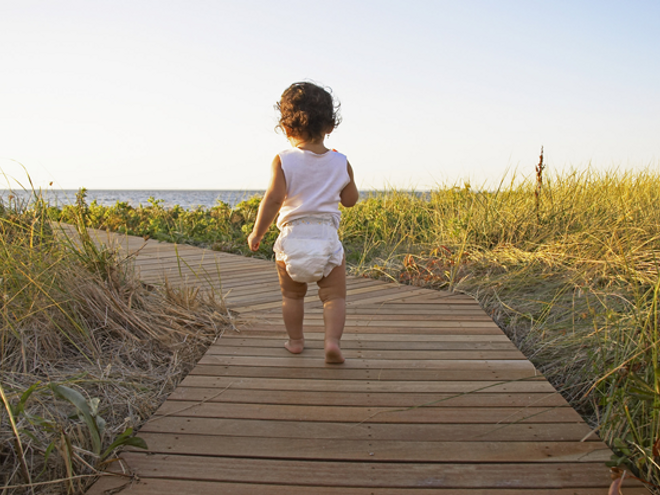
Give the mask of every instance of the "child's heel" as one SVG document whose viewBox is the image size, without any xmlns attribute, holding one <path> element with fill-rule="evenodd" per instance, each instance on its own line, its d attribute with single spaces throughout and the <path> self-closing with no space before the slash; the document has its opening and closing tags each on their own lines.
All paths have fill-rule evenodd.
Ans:
<svg viewBox="0 0 660 495">
<path fill-rule="evenodd" d="M 345 360 L 342 354 L 340 347 L 338 343 L 330 342 L 325 342 L 325 362 L 328 364 L 342 364 Z"/>
<path fill-rule="evenodd" d="M 304 338 L 302 339 L 290 339 L 285 342 L 284 346 L 290 353 L 295 354 L 301 354 L 304 349 Z"/>
</svg>

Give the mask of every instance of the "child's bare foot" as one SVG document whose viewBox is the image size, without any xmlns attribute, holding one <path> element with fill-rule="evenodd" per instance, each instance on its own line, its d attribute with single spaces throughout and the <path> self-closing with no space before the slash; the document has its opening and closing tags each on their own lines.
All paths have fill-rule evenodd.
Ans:
<svg viewBox="0 0 660 495">
<path fill-rule="evenodd" d="M 338 342 L 326 341 L 324 346 L 325 350 L 325 362 L 328 364 L 342 364 L 345 360 L 343 356 Z"/>
<path fill-rule="evenodd" d="M 285 342 L 284 347 L 290 352 L 294 354 L 299 354 L 303 351 L 304 347 L 304 338 L 302 339 L 290 339 Z"/>
</svg>

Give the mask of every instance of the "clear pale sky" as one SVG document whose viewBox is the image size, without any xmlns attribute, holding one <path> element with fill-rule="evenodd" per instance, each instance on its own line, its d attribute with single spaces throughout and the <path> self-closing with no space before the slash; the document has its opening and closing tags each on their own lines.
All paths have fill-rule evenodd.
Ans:
<svg viewBox="0 0 660 495">
<path fill-rule="evenodd" d="M 23 181 L 25 176 L 14 160 L 24 165 L 37 186 L 54 181 L 54 188 L 128 189 L 266 189 L 272 157 L 289 143 L 273 130 L 277 120 L 273 105 L 290 83 L 308 79 L 330 87 L 342 103 L 343 122 L 326 143 L 349 156 L 360 189 L 384 187 L 427 189 L 441 183 L 496 183 L 510 170 L 531 175 L 543 144 L 549 169 L 586 168 L 660 169 L 660 3 L 656 1 L 469 0 L 461 1 L 297 1 L 107 0 L 64 1 L 0 0 L 0 168 Z"/>
</svg>

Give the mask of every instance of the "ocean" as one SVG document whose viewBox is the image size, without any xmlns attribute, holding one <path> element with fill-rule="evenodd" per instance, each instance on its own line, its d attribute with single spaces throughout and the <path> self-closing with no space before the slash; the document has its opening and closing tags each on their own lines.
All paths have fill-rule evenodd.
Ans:
<svg viewBox="0 0 660 495">
<path fill-rule="evenodd" d="M 171 207 L 177 204 L 186 209 L 202 206 L 208 208 L 216 205 L 219 200 L 233 207 L 240 202 L 257 195 L 262 195 L 265 191 L 253 190 L 249 191 L 227 190 L 87 190 L 87 204 L 95 200 L 101 205 L 108 206 L 114 205 L 118 202 L 126 202 L 132 206 L 147 205 L 149 198 L 163 200 L 164 207 Z M 74 203 L 77 190 L 43 190 L 42 195 L 52 206 L 60 206 Z M 26 191 L 18 191 L 0 190 L 0 202 L 8 203 L 11 195 L 21 201 L 29 200 L 31 193 Z"/>
<path fill-rule="evenodd" d="M 200 206 L 207 208 L 214 206 L 219 201 L 226 203 L 232 208 L 237 204 L 256 195 L 263 195 L 264 190 L 121 190 L 87 190 L 87 204 L 95 200 L 99 204 L 105 206 L 112 206 L 119 202 L 125 202 L 133 206 L 147 205 L 149 198 L 163 201 L 163 206 L 168 207 L 178 205 L 185 209 L 194 208 Z M 43 197 L 53 206 L 60 206 L 74 203 L 78 190 L 50 190 L 42 190 Z M 0 190 L 0 204 L 7 204 L 10 198 L 18 198 L 19 201 L 28 202 L 33 193 L 26 191 Z M 360 198 L 363 199 L 378 193 L 375 191 L 360 191 Z M 410 194 L 423 198 L 427 196 L 429 192 L 421 191 L 411 191 Z"/>
</svg>

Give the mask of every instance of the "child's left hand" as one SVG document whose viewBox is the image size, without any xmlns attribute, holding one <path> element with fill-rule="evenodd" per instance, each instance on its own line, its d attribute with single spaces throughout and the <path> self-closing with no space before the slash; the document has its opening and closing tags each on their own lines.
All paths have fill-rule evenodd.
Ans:
<svg viewBox="0 0 660 495">
<path fill-rule="evenodd" d="M 250 250 L 254 252 L 257 251 L 260 245 L 261 238 L 257 237 L 253 231 L 249 236 L 247 242 L 250 249 Z"/>
</svg>

